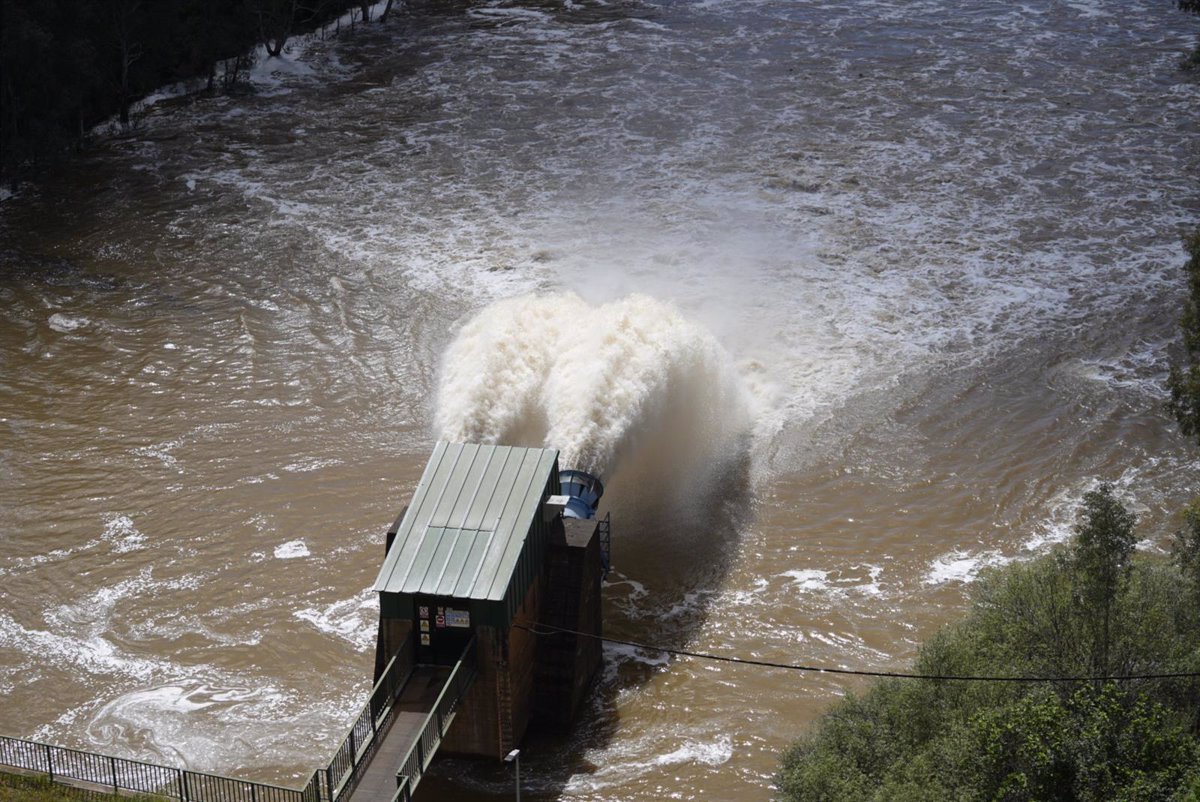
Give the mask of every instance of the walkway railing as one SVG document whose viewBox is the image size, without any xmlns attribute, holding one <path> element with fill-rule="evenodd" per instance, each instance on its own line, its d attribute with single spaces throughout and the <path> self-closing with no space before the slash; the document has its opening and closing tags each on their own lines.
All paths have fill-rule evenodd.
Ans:
<svg viewBox="0 0 1200 802">
<path fill-rule="evenodd" d="M 337 802 L 344 795 L 353 790 L 355 782 L 377 749 L 390 725 L 396 700 L 413 671 L 411 663 L 402 659 L 403 651 L 391 660 L 373 689 L 369 698 L 336 751 L 325 773 L 327 794 L 326 799 L 330 802 Z"/>
<path fill-rule="evenodd" d="M 0 764 L 48 776 L 51 781 L 66 779 L 110 789 L 115 793 L 126 791 L 175 798 L 188 802 L 321 802 L 319 776 L 315 773 L 306 786 L 298 790 L 97 754 L 9 737 L 0 736 Z"/>
<path fill-rule="evenodd" d="M 611 512 L 608 512 L 603 519 L 598 520 L 598 525 L 602 568 L 606 579 L 611 569 Z"/>
<path fill-rule="evenodd" d="M 413 670 L 410 658 L 403 650 L 391 660 L 326 768 L 317 770 L 303 788 L 295 789 L 164 766 L 19 739 L 0 736 L 0 765 L 44 775 L 52 781 L 65 779 L 113 790 L 114 793 L 134 792 L 178 799 L 182 802 L 337 802 L 348 793 L 378 747 L 391 722 L 395 702 Z"/>
<path fill-rule="evenodd" d="M 476 675 L 476 638 L 473 637 L 452 670 L 441 691 L 418 736 L 401 762 L 397 774 L 397 790 L 392 802 L 410 802 L 412 794 L 436 752 L 456 714 L 463 697 Z"/>
</svg>

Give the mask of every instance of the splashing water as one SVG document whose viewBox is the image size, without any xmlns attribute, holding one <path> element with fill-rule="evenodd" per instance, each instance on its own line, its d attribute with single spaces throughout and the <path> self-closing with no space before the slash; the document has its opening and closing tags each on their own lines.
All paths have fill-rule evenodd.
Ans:
<svg viewBox="0 0 1200 802">
<path fill-rule="evenodd" d="M 684 319 L 673 306 L 643 295 L 634 295 L 593 308 L 573 293 L 512 298 L 493 304 L 467 323 L 447 351 L 441 381 L 436 425 L 445 440 L 558 447 L 561 464 L 605 477 L 625 456 L 648 449 L 671 451 L 675 463 L 709 464 L 733 453 L 749 425 L 745 392 L 727 354 L 708 331 Z"/>
</svg>

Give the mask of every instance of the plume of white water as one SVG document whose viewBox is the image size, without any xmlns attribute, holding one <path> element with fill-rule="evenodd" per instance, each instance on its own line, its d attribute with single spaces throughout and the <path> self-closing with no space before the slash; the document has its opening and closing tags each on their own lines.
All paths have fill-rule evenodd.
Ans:
<svg viewBox="0 0 1200 802">
<path fill-rule="evenodd" d="M 442 439 L 517 445 L 543 445 L 560 450 L 560 464 L 605 477 L 625 457 L 644 448 L 671 450 L 682 469 L 727 455 L 749 426 L 745 394 L 728 355 L 708 331 L 685 319 L 673 306 L 639 294 L 593 308 L 572 292 L 510 299 L 491 305 L 466 324 L 448 350 L 442 372 L 436 421 Z"/>
</svg>

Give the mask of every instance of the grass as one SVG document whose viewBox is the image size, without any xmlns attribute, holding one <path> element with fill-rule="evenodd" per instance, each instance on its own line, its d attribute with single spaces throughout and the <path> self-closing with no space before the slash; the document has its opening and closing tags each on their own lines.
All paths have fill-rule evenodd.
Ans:
<svg viewBox="0 0 1200 802">
<path fill-rule="evenodd" d="M 54 783 L 44 777 L 19 775 L 0 772 L 0 802 L 153 802 L 162 802 L 161 798 L 143 795 L 131 796 L 121 796 Z"/>
</svg>

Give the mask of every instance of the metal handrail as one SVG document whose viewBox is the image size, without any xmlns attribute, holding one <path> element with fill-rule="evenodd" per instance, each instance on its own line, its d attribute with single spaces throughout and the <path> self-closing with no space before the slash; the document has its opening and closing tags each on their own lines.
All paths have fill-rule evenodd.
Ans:
<svg viewBox="0 0 1200 802">
<path fill-rule="evenodd" d="M 303 788 L 296 789 L 155 764 L 0 735 L 0 765 L 43 774 L 53 781 L 64 778 L 112 789 L 117 793 L 131 791 L 178 799 L 182 802 L 336 802 L 352 784 L 370 756 L 393 713 L 396 698 L 413 672 L 411 664 L 401 679 L 398 667 L 404 663 L 399 653 L 389 662 L 326 768 L 315 771 Z"/>
<path fill-rule="evenodd" d="M 413 666 L 409 666 L 403 680 L 395 681 L 393 670 L 402 656 L 399 652 L 390 661 L 369 695 L 367 701 L 350 727 L 346 736 L 338 746 L 325 772 L 328 798 L 331 802 L 336 802 L 357 777 L 377 743 L 379 733 L 390 720 L 396 697 L 413 673 Z M 338 774 L 335 781 L 335 766 Z"/>
<path fill-rule="evenodd" d="M 418 735 L 397 768 L 397 791 L 393 798 L 393 802 L 407 801 L 422 777 L 454 716 L 463 696 L 477 675 L 475 660 L 478 640 L 473 636 L 452 670 L 430 712 L 427 716 Z"/>
<path fill-rule="evenodd" d="M 338 802 L 351 789 L 381 741 L 395 712 L 395 702 L 415 669 L 400 652 L 390 660 L 325 769 L 317 769 L 302 788 L 296 789 L 132 760 L 0 735 L 0 765 L 46 775 L 51 781 L 64 778 L 112 789 L 117 793 L 130 791 L 178 799 L 182 802 Z M 478 641 L 473 636 L 446 680 L 442 690 L 397 771 L 397 790 L 392 802 L 407 802 L 445 735 L 465 692 L 478 674 L 475 662 Z"/>
<path fill-rule="evenodd" d="M 603 577 L 606 579 L 611 569 L 611 512 L 607 512 L 603 519 L 599 520 L 598 524 L 601 562 L 603 571 Z"/>
<path fill-rule="evenodd" d="M 307 795 L 312 783 L 300 790 L 171 767 L 0 735 L 0 765 L 45 774 L 52 781 L 63 778 L 113 789 L 114 793 L 129 791 L 176 798 L 189 802 L 316 802 Z"/>
</svg>

